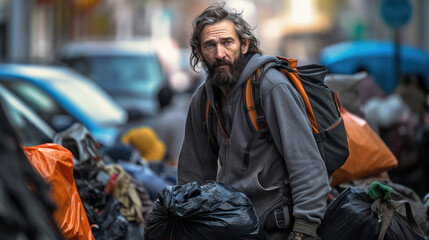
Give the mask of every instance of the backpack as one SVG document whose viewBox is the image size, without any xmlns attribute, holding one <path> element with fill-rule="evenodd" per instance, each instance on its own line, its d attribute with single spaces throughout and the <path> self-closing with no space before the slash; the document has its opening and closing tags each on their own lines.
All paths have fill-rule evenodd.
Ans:
<svg viewBox="0 0 429 240">
<path fill-rule="evenodd" d="M 277 56 L 277 61 L 266 63 L 262 66 L 248 79 L 243 91 L 245 97 L 244 108 L 247 112 L 249 122 L 253 127 L 255 131 L 251 139 L 247 145 L 243 157 L 243 171 L 247 170 L 249 163 L 249 159 L 252 143 L 256 137 L 263 138 L 267 141 L 272 141 L 272 137 L 266 124 L 261 98 L 260 87 L 260 81 L 267 70 L 271 68 L 275 68 L 285 75 L 299 93 L 305 104 L 307 116 L 311 124 L 313 135 L 317 144 L 320 153 L 325 163 L 328 175 L 330 175 L 344 164 L 349 155 L 347 136 L 343 120 L 340 112 L 338 99 L 335 96 L 334 92 L 327 87 L 324 83 L 324 77 L 326 76 L 327 70 L 325 66 L 314 64 L 297 67 L 297 60 Z M 210 110 L 208 97 L 205 110 L 205 124 L 210 143 L 215 152 L 219 150 L 212 126 L 213 114 Z"/>
</svg>

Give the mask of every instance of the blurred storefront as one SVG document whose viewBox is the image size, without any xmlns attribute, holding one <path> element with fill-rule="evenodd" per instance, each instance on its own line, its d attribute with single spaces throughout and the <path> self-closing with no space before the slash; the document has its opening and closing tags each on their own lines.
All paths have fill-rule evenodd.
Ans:
<svg viewBox="0 0 429 240">
<path fill-rule="evenodd" d="M 102 9 L 105 1 L 101 0 L 0 0 L 0 49 L 1 57 L 12 60 L 45 59 L 51 60 L 55 57 L 54 54 L 58 46 L 71 39 L 86 36 L 107 36 L 111 33 L 108 27 L 110 15 L 107 11 L 99 13 L 98 9 Z"/>
<path fill-rule="evenodd" d="M 0 57 L 5 58 L 31 58 L 54 59 L 59 47 L 67 42 L 82 39 L 109 38 L 113 39 L 132 38 L 141 36 L 170 37 L 182 48 L 186 48 L 192 27 L 192 18 L 216 0 L 190 0 L 184 1 L 162 0 L 0 0 Z M 380 14 L 380 5 L 382 0 L 369 1 L 365 0 L 332 0 L 328 1 L 316 0 L 236 0 L 227 2 L 228 6 L 244 11 L 244 17 L 252 26 L 256 27 L 255 32 L 261 41 L 261 47 L 269 54 L 279 54 L 313 60 L 321 48 L 332 43 L 346 40 L 391 39 L 392 31 L 383 21 Z M 410 0 L 413 7 L 413 14 L 409 23 L 401 29 L 403 42 L 429 51 L 429 14 L 429 2 L 425 0 Z"/>
</svg>

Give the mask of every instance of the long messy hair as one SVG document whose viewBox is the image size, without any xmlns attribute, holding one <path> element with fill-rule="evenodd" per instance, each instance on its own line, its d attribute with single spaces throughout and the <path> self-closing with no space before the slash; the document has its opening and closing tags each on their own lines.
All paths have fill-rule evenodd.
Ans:
<svg viewBox="0 0 429 240">
<path fill-rule="evenodd" d="M 199 16 L 194 19 L 193 24 L 193 32 L 191 36 L 190 43 L 191 49 L 192 49 L 190 57 L 190 65 L 194 71 L 197 71 L 197 66 L 200 62 L 204 65 L 204 61 L 200 57 L 198 53 L 199 51 L 201 54 L 201 44 L 200 40 L 201 34 L 205 26 L 214 24 L 221 21 L 225 20 L 229 20 L 233 22 L 235 30 L 241 43 L 245 39 L 249 39 L 249 44 L 248 53 L 262 53 L 258 46 L 259 42 L 252 32 L 253 29 L 251 27 L 242 17 L 242 12 L 238 12 L 235 10 L 231 11 L 225 10 L 225 4 L 214 3 L 202 12 Z"/>
</svg>

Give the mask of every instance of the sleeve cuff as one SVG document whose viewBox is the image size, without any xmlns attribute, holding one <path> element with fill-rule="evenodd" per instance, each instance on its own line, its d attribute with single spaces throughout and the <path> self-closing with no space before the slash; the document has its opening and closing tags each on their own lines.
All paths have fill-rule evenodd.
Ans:
<svg viewBox="0 0 429 240">
<path fill-rule="evenodd" d="M 302 219 L 295 219 L 295 221 L 293 229 L 294 232 L 299 232 L 313 237 L 317 237 L 317 231 L 318 225 L 319 224 L 315 223 L 308 222 Z"/>
</svg>

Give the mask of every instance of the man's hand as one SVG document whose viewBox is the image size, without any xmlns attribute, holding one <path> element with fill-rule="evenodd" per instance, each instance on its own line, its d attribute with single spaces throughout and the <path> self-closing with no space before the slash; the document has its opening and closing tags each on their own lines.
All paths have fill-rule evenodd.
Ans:
<svg viewBox="0 0 429 240">
<path fill-rule="evenodd" d="M 302 233 L 296 232 L 291 232 L 288 237 L 287 240 L 320 240 L 320 238 L 316 236 L 317 237 L 310 236 Z"/>
</svg>

